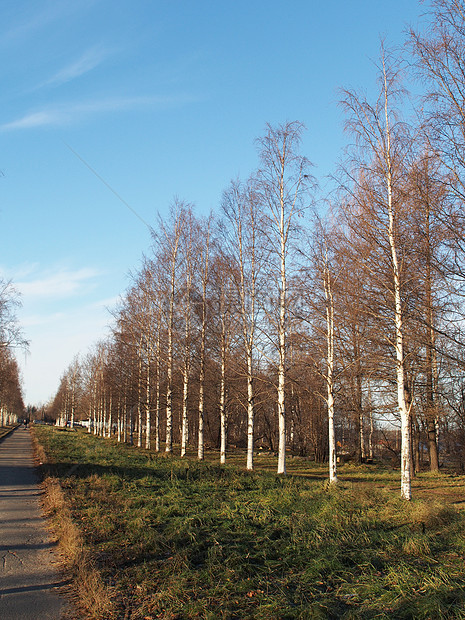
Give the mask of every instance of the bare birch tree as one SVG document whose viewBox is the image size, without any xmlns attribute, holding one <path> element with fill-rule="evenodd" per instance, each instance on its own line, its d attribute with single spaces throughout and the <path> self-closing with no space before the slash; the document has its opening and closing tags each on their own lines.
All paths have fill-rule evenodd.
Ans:
<svg viewBox="0 0 465 620">
<path fill-rule="evenodd" d="M 334 318 L 333 275 L 328 256 L 328 250 L 325 243 L 323 258 L 323 266 L 322 277 L 325 300 L 326 326 L 327 354 L 326 374 L 327 394 L 328 421 L 329 465 L 329 480 L 330 484 L 337 484 L 336 442 L 334 420 L 334 365 L 335 361 L 334 356 Z"/>
<path fill-rule="evenodd" d="M 249 184 L 244 187 L 238 182 L 233 182 L 223 197 L 222 207 L 230 225 L 229 232 L 229 250 L 237 265 L 233 272 L 234 281 L 240 305 L 240 319 L 242 327 L 242 339 L 245 352 L 246 366 L 245 372 L 247 385 L 247 469 L 252 471 L 254 463 L 254 427 L 255 409 L 254 402 L 255 398 L 254 389 L 254 361 L 256 342 L 256 332 L 259 313 L 259 307 L 257 300 L 260 272 L 263 268 L 263 252 L 259 242 L 260 232 L 262 224 L 258 203 Z"/>
<path fill-rule="evenodd" d="M 182 203 L 177 201 L 172 205 L 169 222 L 160 221 L 160 227 L 159 244 L 160 254 L 164 256 L 167 273 L 166 284 L 167 304 L 166 315 L 167 339 L 166 370 L 167 374 L 166 385 L 166 429 L 165 452 L 172 453 L 173 449 L 173 409 L 172 402 L 173 380 L 173 351 L 175 332 L 175 304 L 178 282 L 178 270 L 180 242 L 184 224 L 184 208 Z"/>
<path fill-rule="evenodd" d="M 380 91 L 377 101 L 372 105 L 364 96 L 346 90 L 343 104 L 349 117 L 347 127 L 355 135 L 359 149 L 359 158 L 355 162 L 362 184 L 366 183 L 370 190 L 370 201 L 376 208 L 374 225 L 381 240 L 387 241 L 390 259 L 390 284 L 389 288 L 392 304 L 395 335 L 393 341 L 396 362 L 397 403 L 401 420 L 402 445 L 401 450 L 401 497 L 411 500 L 411 431 L 410 408 L 407 401 L 405 380 L 406 374 L 404 344 L 405 336 L 403 294 L 403 266 L 399 259 L 400 216 L 403 205 L 403 174 L 410 152 L 410 139 L 404 124 L 400 122 L 396 109 L 392 106 L 401 93 L 399 85 L 399 70 L 382 47 L 380 71 Z M 352 173 L 352 180 L 358 173 Z"/>
<path fill-rule="evenodd" d="M 197 239 L 197 226 L 190 206 L 186 206 L 184 216 L 185 220 L 180 248 L 182 259 L 184 284 L 181 304 L 183 306 L 182 311 L 184 322 L 183 355 L 182 367 L 181 371 L 183 380 L 182 399 L 181 430 L 181 458 L 186 455 L 189 433 L 188 401 L 189 393 L 189 384 L 192 366 L 193 299 L 193 291 L 195 275 L 195 250 Z"/>
<path fill-rule="evenodd" d="M 216 348 L 220 369 L 219 404 L 220 439 L 220 463 L 225 464 L 226 460 L 229 413 L 227 404 L 228 398 L 227 376 L 231 366 L 231 344 L 235 335 L 237 303 L 237 297 L 234 282 L 235 261 L 226 253 L 216 248 L 211 268 L 213 315 L 213 323 L 218 326 L 215 330 Z"/>
<path fill-rule="evenodd" d="M 309 234 L 305 249 L 301 251 L 303 262 L 298 280 L 298 299 L 293 312 L 295 327 L 294 337 L 303 342 L 306 364 L 322 379 L 321 388 L 317 391 L 317 395 L 327 406 L 327 425 L 329 473 L 329 484 L 337 484 L 337 462 L 335 420 L 335 387 L 343 369 L 341 359 L 337 359 L 336 346 L 337 332 L 340 333 L 341 326 L 335 324 L 341 321 L 341 312 L 336 314 L 335 297 L 340 286 L 339 281 L 344 273 L 345 260 L 337 247 L 337 226 L 328 224 L 332 213 L 330 209 L 327 222 L 323 222 L 320 218 L 315 218 L 315 223 Z"/>
<path fill-rule="evenodd" d="M 255 191 L 266 219 L 265 231 L 271 252 L 275 259 L 270 276 L 276 284 L 276 314 L 275 318 L 277 361 L 278 470 L 279 474 L 286 474 L 286 368 L 287 362 L 286 358 L 289 314 L 288 285 L 289 271 L 292 267 L 291 257 L 297 226 L 297 219 L 308 205 L 308 191 L 311 180 L 308 173 L 309 161 L 298 152 L 304 127 L 300 122 L 294 121 L 275 127 L 267 126 L 265 135 L 257 141 L 259 149 L 261 164 L 256 176 Z"/>
<path fill-rule="evenodd" d="M 462 203 L 465 197 L 465 0 L 432 0 L 427 26 L 422 32 L 410 31 L 410 48 L 414 54 L 417 70 L 425 82 L 427 93 L 425 112 L 428 129 L 427 136 L 432 147 L 449 173 L 447 180 L 448 188 L 454 191 Z"/>
<path fill-rule="evenodd" d="M 205 442 L 204 432 L 205 418 L 205 374 L 206 352 L 208 294 L 210 259 L 212 215 L 199 228 L 199 243 L 198 247 L 199 253 L 199 268 L 201 295 L 199 312 L 200 318 L 200 339 L 199 362 L 199 390 L 198 413 L 198 460 L 204 460 Z"/>
</svg>

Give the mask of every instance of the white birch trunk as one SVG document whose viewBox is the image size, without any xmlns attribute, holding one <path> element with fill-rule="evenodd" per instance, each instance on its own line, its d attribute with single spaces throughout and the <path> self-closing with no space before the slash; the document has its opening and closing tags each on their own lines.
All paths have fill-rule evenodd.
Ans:
<svg viewBox="0 0 465 620">
<path fill-rule="evenodd" d="M 159 360 L 158 352 L 157 351 L 156 374 L 156 393 L 155 416 L 155 448 L 156 452 L 160 452 L 160 389 Z"/>
<path fill-rule="evenodd" d="M 134 443 L 134 430 L 133 411 L 133 407 L 131 407 L 129 411 L 129 444 L 132 446 Z"/>
<path fill-rule="evenodd" d="M 142 396 L 142 333 L 139 338 L 138 355 L 138 375 L 137 398 L 137 418 L 138 424 L 137 443 L 137 447 L 142 447 L 142 431 L 143 427 L 142 418 L 142 408 L 141 404 Z"/>
<path fill-rule="evenodd" d="M 125 388 L 124 395 L 123 403 L 122 418 L 123 427 L 122 432 L 122 439 L 124 443 L 127 443 L 127 439 L 128 435 L 127 431 L 128 427 L 128 423 L 127 416 L 128 418 L 127 405 L 127 392 Z"/>
<path fill-rule="evenodd" d="M 89 417 L 91 421 L 91 424 L 89 424 L 89 433 L 93 433 L 95 436 L 96 432 L 96 394 L 95 389 L 96 391 L 96 386 L 95 382 L 93 382 L 92 393 L 91 408 L 89 413 Z"/>
<path fill-rule="evenodd" d="M 226 461 L 226 447 L 227 443 L 226 438 L 226 422 L 225 399 L 225 355 L 224 346 L 222 346 L 221 374 L 220 395 L 219 410 L 220 408 L 220 463 L 225 465 Z"/>
<path fill-rule="evenodd" d="M 239 280 L 233 277 L 240 302 L 240 312 L 242 327 L 242 337 L 246 358 L 247 404 L 247 469 L 252 470 L 254 466 L 254 366 L 256 315 L 256 290 L 259 268 L 257 264 L 257 245 L 258 225 L 257 221 L 258 205 L 255 196 L 250 191 L 250 187 L 244 188 L 236 184 L 232 184 L 225 209 L 226 214 L 234 229 L 234 241 L 238 254 L 238 270 Z"/>
<path fill-rule="evenodd" d="M 277 474 L 286 474 L 286 439 L 285 384 L 286 344 L 286 335 L 287 303 L 286 294 L 287 290 L 286 273 L 286 241 L 285 218 L 284 185 L 284 156 L 282 162 L 280 185 L 280 221 L 279 225 L 280 241 L 280 280 L 279 313 L 278 334 L 279 348 L 278 353 L 279 357 L 278 374 L 277 399 L 278 415 L 278 463 Z"/>
<path fill-rule="evenodd" d="M 363 411 L 364 410 L 360 409 L 359 416 L 359 429 L 360 451 L 362 462 L 363 462 L 366 457 L 365 443 L 365 439 L 364 418 Z"/>
<path fill-rule="evenodd" d="M 119 394 L 118 398 L 117 411 L 117 442 L 121 444 L 122 438 L 122 426 L 123 422 L 122 420 L 121 401 L 121 397 Z"/>
<path fill-rule="evenodd" d="M 160 412 L 161 408 L 160 397 L 160 362 L 161 322 L 161 309 L 159 312 L 157 326 L 156 351 L 155 364 L 155 451 L 160 452 Z"/>
<path fill-rule="evenodd" d="M 226 371 L 227 359 L 229 348 L 227 333 L 227 322 L 226 297 L 227 293 L 223 285 L 221 293 L 220 313 L 221 317 L 221 370 L 220 393 L 219 405 L 220 415 L 220 464 L 226 464 L 227 435 L 226 395 Z"/>
<path fill-rule="evenodd" d="M 386 135 L 387 146 L 386 151 L 386 176 L 388 199 L 388 236 L 391 254 L 393 273 L 393 282 L 395 309 L 395 344 L 397 388 L 398 404 L 401 420 L 401 497 L 407 500 L 411 500 L 411 436 L 410 413 L 406 403 L 403 340 L 403 316 L 401 296 L 401 283 L 395 235 L 395 217 L 393 199 L 392 169 L 390 135 L 390 128 L 388 110 L 388 94 L 386 73 L 384 71 L 384 80 Z"/>
<path fill-rule="evenodd" d="M 207 291 L 209 267 L 209 254 L 210 232 L 210 223 L 209 221 L 205 242 L 205 257 L 204 268 L 202 278 L 202 317 L 201 332 L 200 355 L 199 388 L 198 423 L 198 460 L 204 460 L 204 418 L 205 414 L 204 409 L 204 395 L 205 373 L 205 360 L 206 338 L 207 308 Z"/>
<path fill-rule="evenodd" d="M 188 439 L 188 393 L 189 375 L 189 371 L 186 360 L 183 371 L 183 392 L 182 415 L 181 442 L 181 457 L 184 457 L 186 455 Z"/>
<path fill-rule="evenodd" d="M 246 301 L 247 295 L 246 289 L 247 287 L 244 269 L 244 261 L 242 239 L 242 223 L 238 222 L 238 229 L 240 260 L 240 288 L 241 308 L 243 331 L 243 337 L 246 353 L 247 383 L 247 461 L 246 466 L 247 470 L 252 471 L 254 467 L 254 416 L 255 418 L 254 395 L 253 359 L 255 330 L 255 297 L 256 293 L 255 288 L 256 271 L 255 256 L 255 222 L 251 214 L 252 228 L 251 269 L 249 286 L 250 288 L 250 307 L 248 312 Z"/>
<path fill-rule="evenodd" d="M 254 467 L 254 385 L 252 371 L 252 354 L 249 349 L 247 352 L 247 464 L 246 466 L 247 470 L 252 471 Z"/>
<path fill-rule="evenodd" d="M 71 405 L 71 409 L 70 428 L 72 429 L 74 428 L 75 414 L 75 377 L 72 377 L 72 384 Z"/>
<path fill-rule="evenodd" d="M 145 447 L 148 451 L 151 447 L 151 419 L 150 396 L 150 359 L 148 358 L 147 362 L 146 385 L 146 426 L 145 443 Z"/>
<path fill-rule="evenodd" d="M 202 325 L 202 336 L 201 343 L 200 362 L 199 385 L 199 394 L 198 417 L 198 460 L 204 460 L 204 393 L 205 371 L 205 325 Z"/>
<path fill-rule="evenodd" d="M 107 433 L 107 438 L 111 438 L 112 430 L 112 426 L 113 416 L 112 418 L 113 412 L 113 400 L 111 392 L 110 394 L 108 404 L 108 412 Z"/>
<path fill-rule="evenodd" d="M 186 288 L 185 311 L 184 355 L 183 378 L 183 391 L 182 414 L 181 437 L 181 458 L 186 455 L 189 436 L 188 407 L 189 384 L 190 364 L 190 342 L 191 320 L 191 290 L 192 284 L 190 256 L 191 247 L 188 248 L 186 275 Z"/>
<path fill-rule="evenodd" d="M 373 411 L 371 393 L 371 384 L 369 378 L 368 389 L 368 399 L 369 413 L 370 429 L 368 441 L 369 451 L 369 457 L 372 461 L 374 457 L 373 444 L 374 424 L 373 415 Z"/>
<path fill-rule="evenodd" d="M 103 425 L 104 415 L 104 399 L 103 394 L 99 400 L 98 421 L 98 436 L 103 437 L 103 431 L 104 423 Z"/>
<path fill-rule="evenodd" d="M 173 448 L 172 445 L 173 440 L 172 437 L 172 385 L 173 363 L 173 332 L 174 310 L 174 269 L 173 269 L 172 292 L 171 290 L 170 307 L 168 329 L 167 372 L 166 403 L 166 435 L 165 452 L 171 453 Z"/>
<path fill-rule="evenodd" d="M 174 244 L 171 257 L 171 270 L 170 293 L 169 305 L 168 328 L 167 359 L 167 376 L 166 399 L 166 431 L 165 452 L 172 453 L 173 449 L 173 427 L 172 392 L 173 368 L 173 344 L 175 293 L 176 261 L 178 249 L 179 238 L 179 234 L 178 230 L 179 222 L 176 222 L 176 227 Z"/>
<path fill-rule="evenodd" d="M 327 258 L 325 258 L 324 281 L 324 288 L 326 304 L 327 342 L 327 374 L 326 378 L 327 386 L 328 431 L 329 447 L 329 480 L 330 484 L 337 484 L 337 459 L 334 420 L 334 384 L 333 380 L 334 364 L 334 307 L 330 271 L 327 262 Z"/>
</svg>

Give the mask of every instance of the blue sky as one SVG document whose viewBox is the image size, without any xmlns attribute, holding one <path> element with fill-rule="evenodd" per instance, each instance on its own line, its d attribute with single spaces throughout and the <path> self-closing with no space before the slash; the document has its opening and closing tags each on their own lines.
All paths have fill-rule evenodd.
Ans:
<svg viewBox="0 0 465 620">
<path fill-rule="evenodd" d="M 92 344 L 105 335 L 111 318 L 107 310 L 129 286 L 128 271 L 137 269 L 142 254 L 150 247 L 150 232 L 78 158 L 69 146 L 150 224 L 156 226 L 157 214 L 165 214 L 174 196 L 193 202 L 200 214 L 219 207 L 222 192 L 233 177 L 248 175 L 258 165 L 254 140 L 262 134 L 266 123 L 300 120 L 307 126 L 302 150 L 315 165 L 314 172 L 321 184 L 334 169 L 348 138 L 343 132 L 343 120 L 337 104 L 340 86 L 373 89 L 380 36 L 385 36 L 388 44 L 401 44 L 406 26 L 416 24 L 425 7 L 415 0 L 277 0 L 131 0 L 3 0 L 0 5 L 0 145 L 0 231 L 0 274 L 13 279 L 23 298 L 19 317 L 31 345 L 28 357 L 20 355 L 26 403 L 46 402 L 55 392 L 61 375 L 76 353 L 86 353 Z"/>
</svg>

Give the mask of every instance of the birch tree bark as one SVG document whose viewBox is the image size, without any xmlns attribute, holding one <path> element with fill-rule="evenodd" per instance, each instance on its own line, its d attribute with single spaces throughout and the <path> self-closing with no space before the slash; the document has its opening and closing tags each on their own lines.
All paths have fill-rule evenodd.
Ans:
<svg viewBox="0 0 465 620">
<path fill-rule="evenodd" d="M 151 409 L 150 372 L 151 367 L 150 362 L 150 356 L 147 360 L 146 373 L 145 398 L 146 419 L 145 420 L 146 433 L 145 436 L 145 449 L 149 450 L 151 447 Z"/>
<path fill-rule="evenodd" d="M 326 303 L 326 327 L 327 349 L 327 369 L 326 373 L 327 393 L 328 421 L 329 464 L 329 480 L 330 484 L 337 484 L 337 465 L 336 442 L 334 420 L 334 321 L 334 304 L 333 295 L 332 278 L 326 250 L 323 277 L 323 284 Z"/>
<path fill-rule="evenodd" d="M 143 380 L 142 373 L 143 369 L 142 367 L 143 363 L 142 356 L 142 331 L 139 336 L 139 340 L 137 352 L 138 365 L 137 380 L 137 416 L 138 424 L 137 443 L 137 447 L 142 447 L 143 424 L 142 415 L 142 384 Z"/>
<path fill-rule="evenodd" d="M 161 373 L 160 369 L 161 357 L 161 305 L 158 315 L 156 343 L 156 376 L 155 399 L 155 448 L 156 452 L 160 452 L 160 393 Z"/>
</svg>

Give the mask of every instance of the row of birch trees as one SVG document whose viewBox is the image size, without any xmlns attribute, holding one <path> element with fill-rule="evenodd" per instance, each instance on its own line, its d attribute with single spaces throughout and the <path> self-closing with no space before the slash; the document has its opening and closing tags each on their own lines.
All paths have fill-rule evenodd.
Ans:
<svg viewBox="0 0 465 620">
<path fill-rule="evenodd" d="M 202 461 L 206 446 L 217 448 L 224 464 L 228 445 L 245 448 L 247 469 L 253 469 L 256 450 L 269 449 L 277 454 L 277 473 L 285 474 L 287 450 L 328 461 L 330 482 L 337 482 L 337 456 L 351 455 L 361 460 L 388 453 L 400 460 L 402 498 L 411 498 L 411 478 L 425 463 L 436 472 L 441 462 L 465 463 L 463 288 L 464 277 L 465 47 L 465 4 L 460 0 L 436 0 L 422 34 L 411 31 L 402 57 L 381 46 L 377 93 L 372 98 L 353 90 L 343 90 L 342 103 L 351 144 L 336 177 L 335 190 L 326 201 L 319 199 L 309 160 L 302 153 L 303 125 L 296 121 L 268 127 L 257 143 L 259 166 L 248 179 L 230 182 L 216 214 L 199 217 L 191 204 L 176 199 L 167 218 L 160 218 L 152 231 L 153 243 L 114 314 L 113 336 L 67 368 L 52 406 L 58 416 L 73 420 L 76 414 L 91 418 L 93 432 L 169 453 L 178 450 L 182 457 L 193 449 Z M 413 104 L 404 87 L 408 77 L 426 94 Z"/>
</svg>

